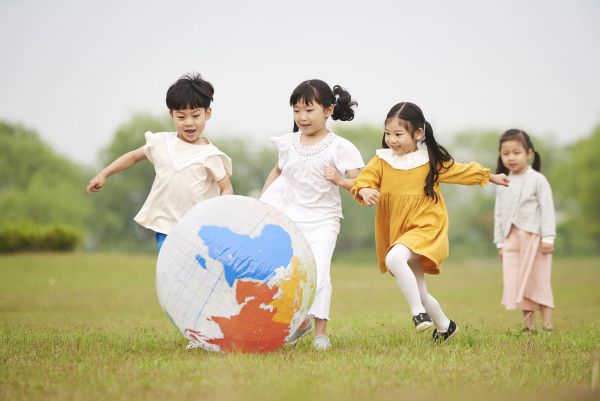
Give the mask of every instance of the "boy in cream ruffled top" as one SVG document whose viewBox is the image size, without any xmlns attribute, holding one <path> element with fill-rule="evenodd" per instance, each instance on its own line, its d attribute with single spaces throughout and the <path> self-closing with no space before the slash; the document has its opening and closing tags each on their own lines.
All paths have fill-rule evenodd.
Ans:
<svg viewBox="0 0 600 401">
<path fill-rule="evenodd" d="M 145 159 L 149 160 L 154 165 L 156 176 L 149 194 L 141 209 L 134 219 L 139 224 L 155 232 L 159 249 L 171 229 L 192 206 L 206 199 L 221 195 L 233 194 L 233 189 L 229 178 L 232 173 L 232 164 L 230 158 L 213 145 L 202 135 L 206 122 L 211 116 L 210 104 L 213 99 L 214 87 L 198 74 L 189 74 L 183 76 L 167 90 L 166 103 L 175 126 L 176 132 L 145 133 L 146 145 L 121 156 L 101 171 L 87 186 L 87 193 L 100 191 L 108 177 L 126 169 Z"/>
</svg>

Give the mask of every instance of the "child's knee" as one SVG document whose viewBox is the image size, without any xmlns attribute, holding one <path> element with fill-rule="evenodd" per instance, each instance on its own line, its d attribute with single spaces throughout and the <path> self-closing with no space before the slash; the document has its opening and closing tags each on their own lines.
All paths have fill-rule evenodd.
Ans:
<svg viewBox="0 0 600 401">
<path fill-rule="evenodd" d="M 408 265 L 408 261 L 410 257 L 410 251 L 404 245 L 397 244 L 392 247 L 388 252 L 385 259 L 386 267 L 387 265 L 389 270 L 391 266 Z"/>
</svg>

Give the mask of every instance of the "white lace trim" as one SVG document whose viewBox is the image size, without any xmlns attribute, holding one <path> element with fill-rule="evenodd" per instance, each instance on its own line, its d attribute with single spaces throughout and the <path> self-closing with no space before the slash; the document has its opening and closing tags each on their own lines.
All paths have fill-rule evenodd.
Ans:
<svg viewBox="0 0 600 401">
<path fill-rule="evenodd" d="M 379 149 L 375 152 L 379 158 L 385 161 L 392 167 L 399 170 L 407 170 L 419 167 L 429 162 L 429 156 L 426 146 L 422 146 L 416 151 L 402 155 L 398 155 L 394 154 L 392 149 Z"/>
<path fill-rule="evenodd" d="M 309 146 L 303 146 L 300 141 L 301 135 L 301 130 L 293 134 L 292 141 L 292 145 L 297 154 L 305 158 L 310 158 L 315 156 L 319 154 L 329 147 L 335 138 L 335 134 L 331 132 L 328 133 L 327 136 L 317 143 L 313 145 Z"/>
</svg>

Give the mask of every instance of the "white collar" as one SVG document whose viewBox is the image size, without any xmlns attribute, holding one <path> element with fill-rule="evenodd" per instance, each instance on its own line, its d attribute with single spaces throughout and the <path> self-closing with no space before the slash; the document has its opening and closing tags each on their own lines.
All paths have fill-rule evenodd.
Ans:
<svg viewBox="0 0 600 401">
<path fill-rule="evenodd" d="M 375 152 L 379 158 L 385 161 L 392 167 L 399 170 L 407 170 L 419 167 L 429 162 L 429 157 L 427 147 L 423 145 L 416 151 L 402 155 L 398 155 L 394 154 L 392 149 L 379 149 Z"/>
</svg>

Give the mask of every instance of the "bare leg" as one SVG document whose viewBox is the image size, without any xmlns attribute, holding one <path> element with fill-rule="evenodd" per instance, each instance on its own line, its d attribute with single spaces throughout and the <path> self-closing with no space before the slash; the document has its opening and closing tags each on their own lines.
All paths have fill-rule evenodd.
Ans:
<svg viewBox="0 0 600 401">
<path fill-rule="evenodd" d="M 541 305 L 540 306 L 540 310 L 544 327 L 544 328 L 548 329 L 552 329 L 553 325 L 552 324 L 552 320 L 553 308 L 547 306 Z"/>
<path fill-rule="evenodd" d="M 325 319 L 320 319 L 316 318 L 314 319 L 315 323 L 315 336 L 324 335 L 326 335 L 326 330 L 327 320 Z"/>
<path fill-rule="evenodd" d="M 523 310 L 523 319 L 526 325 L 529 330 L 534 331 L 535 329 L 535 318 L 534 311 Z"/>
</svg>

